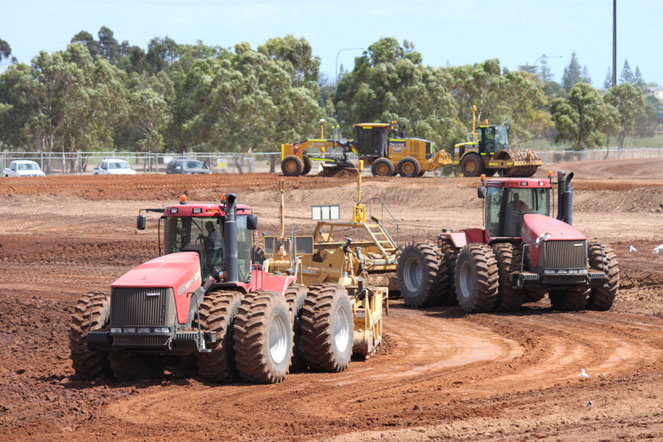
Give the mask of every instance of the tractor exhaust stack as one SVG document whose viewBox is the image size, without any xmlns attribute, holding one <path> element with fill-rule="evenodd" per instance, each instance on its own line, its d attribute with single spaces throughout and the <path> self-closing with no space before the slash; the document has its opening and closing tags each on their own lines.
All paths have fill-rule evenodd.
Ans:
<svg viewBox="0 0 663 442">
<path fill-rule="evenodd" d="M 558 197 L 559 201 L 558 214 L 557 219 L 558 219 L 572 226 L 573 209 L 572 211 L 573 193 L 573 187 L 570 181 L 573 179 L 574 173 L 572 172 L 567 175 L 565 171 L 558 171 Z"/>
<path fill-rule="evenodd" d="M 237 237 L 236 208 L 236 194 L 228 194 L 226 197 L 226 210 L 224 230 L 225 260 L 225 269 L 226 281 L 238 281 L 238 260 Z"/>
</svg>

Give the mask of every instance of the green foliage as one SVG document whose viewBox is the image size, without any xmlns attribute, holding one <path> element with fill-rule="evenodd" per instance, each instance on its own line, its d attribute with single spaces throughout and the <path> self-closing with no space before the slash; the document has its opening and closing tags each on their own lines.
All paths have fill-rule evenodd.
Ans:
<svg viewBox="0 0 663 442">
<path fill-rule="evenodd" d="M 265 55 L 274 60 L 278 61 L 281 65 L 289 74 L 293 83 L 297 87 L 306 86 L 316 91 L 319 72 L 320 58 L 312 56 L 312 48 L 305 38 L 296 39 L 291 34 L 283 38 L 274 38 L 270 39 L 263 45 L 258 47 L 258 52 Z"/>
<path fill-rule="evenodd" d="M 616 125 L 618 129 L 619 147 L 623 148 L 624 144 L 624 140 L 627 135 L 631 134 L 635 126 L 635 121 L 638 114 L 642 110 L 644 103 L 642 92 L 630 83 L 624 83 L 611 89 L 604 97 L 605 102 L 613 106 L 617 112 L 617 118 Z"/>
<path fill-rule="evenodd" d="M 562 88 L 568 93 L 575 84 L 582 82 L 588 84 L 592 83 L 588 75 L 586 65 L 585 67 L 581 67 L 576 54 L 573 50 L 569 64 L 564 70 L 562 80 Z"/>
<path fill-rule="evenodd" d="M 599 93 L 589 85 L 584 83 L 577 83 L 571 89 L 566 98 L 557 98 L 551 101 L 552 118 L 558 133 L 555 141 L 569 141 L 575 150 L 581 150 L 587 148 L 593 148 L 604 143 L 604 130 L 610 130 L 614 124 L 614 114 L 605 105 Z"/>
<path fill-rule="evenodd" d="M 643 105 L 636 114 L 635 121 L 634 133 L 646 137 L 653 137 L 659 121 L 658 112 L 658 108 L 661 103 L 655 96 L 651 95 L 643 96 Z"/>
<path fill-rule="evenodd" d="M 124 88 L 120 79 L 122 74 L 102 58 L 94 62 L 87 49 L 79 43 L 69 45 L 66 51 L 49 54 L 42 52 L 35 58 L 30 66 L 20 63 L 9 67 L 0 78 L 0 87 L 5 93 L 3 98 L 7 104 L 12 106 L 11 116 L 3 111 L 2 126 L 13 130 L 6 139 L 11 143 L 18 143 L 36 146 L 43 151 L 49 152 L 56 149 L 83 150 L 92 149 L 111 142 L 113 125 L 122 117 Z"/>
<path fill-rule="evenodd" d="M 609 92 L 604 102 L 592 87 L 579 81 L 589 81 L 574 52 L 561 85 L 554 81 L 544 57 L 539 72 L 532 65 L 511 73 L 496 58 L 472 65 L 436 68 L 425 65 L 412 43 L 388 37 L 374 42 L 357 58 L 351 71 L 342 68 L 338 82 L 329 82 L 319 71 L 321 62 L 306 39 L 288 35 L 269 39 L 255 50 L 245 41 L 230 48 L 202 44 L 179 44 L 169 37 L 155 37 L 145 49 L 116 40 L 113 31 L 103 25 L 95 36 L 87 31 L 78 31 L 65 51 L 38 54 L 30 63 L 11 64 L 0 77 L 0 143 L 19 149 L 52 151 L 110 149 L 179 152 L 193 150 L 216 151 L 276 151 L 280 144 L 318 135 L 318 121 L 324 117 L 326 130 L 339 127 L 350 137 L 353 123 L 397 120 L 407 136 L 426 138 L 447 149 L 469 136 L 473 105 L 478 107 L 478 119 L 510 126 L 511 144 L 515 146 L 546 135 L 554 124 L 560 140 L 569 140 L 576 149 L 600 145 L 606 135 L 619 135 L 621 145 L 629 133 L 651 133 L 657 124 L 657 99 L 641 96 L 645 84 L 638 67 L 630 77 L 633 84 Z M 11 56 L 11 47 L 0 39 L 0 60 Z"/>
<path fill-rule="evenodd" d="M 10 46 L 9 43 L 2 39 L 0 39 L 0 60 L 1 62 L 3 58 L 8 60 L 10 56 L 12 51 Z"/>
</svg>

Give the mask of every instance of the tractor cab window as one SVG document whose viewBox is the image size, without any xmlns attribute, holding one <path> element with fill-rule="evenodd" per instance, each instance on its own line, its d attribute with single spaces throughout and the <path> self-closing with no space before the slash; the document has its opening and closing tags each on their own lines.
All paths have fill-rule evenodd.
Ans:
<svg viewBox="0 0 663 442">
<path fill-rule="evenodd" d="M 495 138 L 494 142 L 495 146 L 495 153 L 503 150 L 508 149 L 508 142 L 507 125 L 500 125 L 495 127 Z"/>
<path fill-rule="evenodd" d="M 489 127 L 482 127 L 482 144 L 485 152 L 495 152 L 495 127 L 491 126 Z"/>
<path fill-rule="evenodd" d="M 500 219 L 501 201 L 503 189 L 498 187 L 487 187 L 486 204 L 485 208 L 486 212 L 486 227 L 492 237 L 499 236 Z"/>
<path fill-rule="evenodd" d="M 360 154 L 370 156 L 382 156 L 385 149 L 387 141 L 386 131 L 376 128 L 372 128 L 356 127 L 357 141 L 357 147 Z"/>
<path fill-rule="evenodd" d="M 535 213 L 549 216 L 549 189 L 537 188 L 511 188 L 489 187 L 486 198 L 486 226 L 492 237 L 521 237 L 523 217 L 526 214 Z"/>
<path fill-rule="evenodd" d="M 214 268 L 219 267 L 223 259 L 223 234 L 222 225 L 219 218 L 199 217 L 167 217 L 165 223 L 164 242 L 166 254 L 188 251 L 198 252 L 201 262 L 202 279 L 206 279 Z"/>
<path fill-rule="evenodd" d="M 237 247 L 238 255 L 238 279 L 241 281 L 248 281 L 251 270 L 251 260 L 252 240 L 253 238 L 252 231 L 247 229 L 247 215 L 238 215 L 236 219 L 237 225 L 237 229 L 238 243 Z"/>
</svg>

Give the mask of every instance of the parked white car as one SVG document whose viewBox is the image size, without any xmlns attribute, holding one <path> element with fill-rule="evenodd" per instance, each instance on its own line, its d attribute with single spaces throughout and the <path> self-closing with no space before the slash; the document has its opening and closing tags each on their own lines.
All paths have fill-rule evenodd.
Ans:
<svg viewBox="0 0 663 442">
<path fill-rule="evenodd" d="M 6 177 L 29 176 L 45 176 L 45 173 L 41 170 L 39 165 L 35 161 L 25 160 L 16 160 L 11 162 L 9 168 L 3 168 L 3 176 Z"/>
<path fill-rule="evenodd" d="M 133 170 L 127 161 L 120 159 L 103 159 L 98 167 L 94 168 L 93 171 L 95 175 L 133 175 L 137 173 Z"/>
</svg>

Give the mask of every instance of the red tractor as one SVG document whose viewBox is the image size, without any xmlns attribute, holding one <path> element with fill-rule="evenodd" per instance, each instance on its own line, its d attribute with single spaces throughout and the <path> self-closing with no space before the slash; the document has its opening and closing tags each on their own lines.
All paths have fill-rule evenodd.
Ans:
<svg viewBox="0 0 663 442">
<path fill-rule="evenodd" d="M 213 382 L 227 382 L 240 377 L 250 382 L 273 383 L 284 379 L 291 364 L 296 333 L 302 337 L 296 341 L 316 344 L 296 351 L 307 356 L 305 361 L 297 361 L 320 371 L 341 371 L 348 365 L 352 351 L 353 324 L 337 312 L 350 309 L 347 297 L 321 284 L 308 288 L 294 283 L 296 276 L 269 274 L 262 269 L 262 262 L 255 258 L 254 232 L 257 227 L 257 217 L 248 206 L 236 204 L 236 196 L 230 193 L 218 204 L 188 204 L 183 196 L 179 204 L 145 211 L 162 213 L 159 223 L 159 256 L 131 270 L 112 283 L 110 296 L 102 292 L 88 293 L 78 301 L 70 331 L 70 344 L 72 364 L 78 377 L 93 378 L 108 374 L 123 380 L 161 376 L 168 361 L 179 358 L 196 361 L 201 376 Z M 145 230 L 146 215 L 138 214 L 137 229 Z M 338 342 L 337 336 L 345 336 L 347 342 Z M 163 229 L 163 256 L 161 239 Z"/>
<path fill-rule="evenodd" d="M 558 218 L 551 218 L 552 172 L 549 179 L 519 178 L 483 178 L 477 195 L 484 200 L 484 228 L 469 228 L 459 232 L 443 229 L 436 244 L 425 242 L 410 243 L 402 250 L 398 266 L 398 278 L 405 303 L 414 307 L 458 303 L 463 312 L 519 311 L 524 302 L 538 301 L 548 292 L 552 306 L 559 310 L 610 309 L 617 294 L 619 285 L 619 269 L 615 253 L 610 247 L 594 242 L 588 244 L 586 236 L 572 226 L 572 174 L 559 171 L 558 176 Z"/>
</svg>

